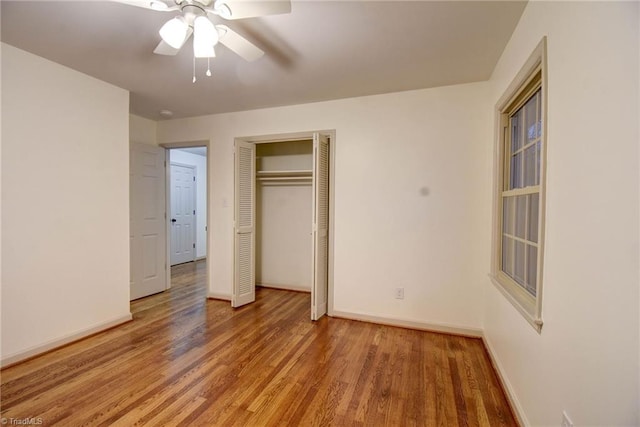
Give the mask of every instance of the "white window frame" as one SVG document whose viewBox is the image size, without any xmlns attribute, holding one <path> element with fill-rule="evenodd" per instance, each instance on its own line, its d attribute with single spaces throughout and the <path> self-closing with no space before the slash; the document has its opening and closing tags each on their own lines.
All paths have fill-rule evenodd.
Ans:
<svg viewBox="0 0 640 427">
<path fill-rule="evenodd" d="M 497 103 L 495 113 L 495 126 L 493 222 L 493 239 L 491 271 L 490 276 L 492 282 L 534 328 L 540 334 L 543 325 L 542 314 L 542 296 L 546 200 L 547 114 L 546 36 L 540 42 L 515 78 Z M 509 178 L 505 172 L 505 139 L 510 138 L 509 129 L 509 115 L 515 112 L 537 89 L 532 90 L 530 83 L 540 75 L 541 86 L 542 137 L 540 159 L 540 182 L 538 190 L 539 198 L 536 291 L 535 297 L 529 293 L 501 269 L 502 256 L 503 214 L 502 203 L 505 190 L 505 180 Z M 530 193 L 532 188 L 519 189 L 523 194 Z M 510 192 L 519 192 L 512 189 Z"/>
</svg>

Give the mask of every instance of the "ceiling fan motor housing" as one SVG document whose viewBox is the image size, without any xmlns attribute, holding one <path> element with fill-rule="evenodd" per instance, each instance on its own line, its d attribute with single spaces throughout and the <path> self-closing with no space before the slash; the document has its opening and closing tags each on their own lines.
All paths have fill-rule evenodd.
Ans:
<svg viewBox="0 0 640 427">
<path fill-rule="evenodd" d="M 185 0 L 180 3 L 180 7 L 182 14 L 189 26 L 193 26 L 194 19 L 200 16 L 207 16 L 207 13 L 203 5 L 199 2 L 191 0 Z"/>
<path fill-rule="evenodd" d="M 199 7 L 205 8 L 210 7 L 214 2 L 214 0 L 174 0 L 177 5 L 180 6 L 187 4 L 196 4 L 201 6 Z"/>
</svg>

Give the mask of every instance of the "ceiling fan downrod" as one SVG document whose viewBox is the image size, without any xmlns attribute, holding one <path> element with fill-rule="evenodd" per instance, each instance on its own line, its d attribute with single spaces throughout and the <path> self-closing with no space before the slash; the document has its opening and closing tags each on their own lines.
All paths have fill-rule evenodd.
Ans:
<svg viewBox="0 0 640 427">
<path fill-rule="evenodd" d="M 199 9 L 202 13 L 206 15 L 207 11 L 211 12 L 220 16 L 225 19 L 231 19 L 232 15 L 232 12 L 230 8 L 225 2 L 224 0 L 174 0 L 177 6 L 184 12 L 186 8 L 193 7 Z"/>
</svg>

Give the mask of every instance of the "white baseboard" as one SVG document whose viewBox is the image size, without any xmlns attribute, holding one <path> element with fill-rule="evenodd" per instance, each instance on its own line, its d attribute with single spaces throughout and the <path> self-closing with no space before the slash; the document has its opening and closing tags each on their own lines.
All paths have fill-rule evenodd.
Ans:
<svg viewBox="0 0 640 427">
<path fill-rule="evenodd" d="M 3 368 L 36 356 L 79 340 L 130 321 L 133 319 L 131 313 L 106 322 L 101 323 L 79 331 L 28 349 L 5 357 L 0 360 L 0 367 Z"/>
<path fill-rule="evenodd" d="M 362 321 L 392 326 L 402 327 L 412 329 L 452 334 L 471 337 L 475 338 L 479 338 L 483 336 L 482 330 L 480 329 L 433 323 L 410 320 L 406 319 L 375 316 L 359 313 L 340 311 L 334 311 L 328 314 L 333 317 Z"/>
<path fill-rule="evenodd" d="M 311 289 L 308 287 L 299 286 L 293 285 L 283 285 L 277 284 L 279 285 L 265 284 L 256 284 L 256 286 L 267 288 L 293 291 L 310 293 Z"/>
<path fill-rule="evenodd" d="M 196 261 L 206 260 L 208 258 L 205 256 L 200 256 L 202 257 L 197 257 L 193 260 Z"/>
<path fill-rule="evenodd" d="M 208 292 L 207 297 L 209 299 L 222 300 L 226 301 L 230 301 L 232 300 L 231 295 L 227 294 L 218 293 L 212 292 Z"/>
<path fill-rule="evenodd" d="M 503 368 L 490 342 L 484 333 L 482 338 L 485 348 L 486 348 L 492 363 L 493 367 L 497 374 L 501 383 L 502 387 L 506 394 L 511 407 L 520 425 L 524 427 L 531 425 L 526 417 L 523 409 L 510 382 L 509 381 Z"/>
</svg>

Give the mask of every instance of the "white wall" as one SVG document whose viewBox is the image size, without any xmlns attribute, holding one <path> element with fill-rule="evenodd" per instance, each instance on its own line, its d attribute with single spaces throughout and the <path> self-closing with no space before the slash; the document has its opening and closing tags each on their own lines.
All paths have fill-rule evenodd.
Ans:
<svg viewBox="0 0 640 427">
<path fill-rule="evenodd" d="M 2 220 L 2 184 L 1 186 L 2 178 L 2 131 L 1 133 L 3 117 L 2 119 L 2 103 L 0 99 L 0 242 L 2 241 L 2 226 L 1 228 Z M 2 246 L 0 243 L 0 308 L 2 307 Z M 2 87 L 4 79 L 2 77 L 2 67 L 0 66 L 0 94 L 2 94 Z M 3 353 L 3 347 L 1 337 L 0 339 L 0 361 Z M 2 48 L 3 46 L 0 42 L 0 65 L 2 60 Z M 0 333 L 3 327 L 2 317 L 0 314 Z"/>
<path fill-rule="evenodd" d="M 496 102 L 544 35 L 548 36 L 548 177 L 546 237 L 543 282 L 543 330 L 538 335 L 489 281 L 485 279 L 486 295 L 484 329 L 489 343 L 528 423 L 538 426 L 559 425 L 564 409 L 576 425 L 636 425 L 640 424 L 638 383 L 639 373 L 639 196 L 639 134 L 638 2 L 530 2 L 523 15 L 491 78 L 492 102 Z M 484 204 L 481 209 L 487 231 L 490 227 L 490 205 Z M 482 161 L 490 165 L 494 143 L 487 143 Z M 485 247 L 489 247 L 490 235 L 486 232 Z M 489 252 L 484 255 L 484 264 L 489 265 Z M 491 191 L 487 185 L 483 193 L 488 197 Z"/>
<path fill-rule="evenodd" d="M 2 361 L 6 362 L 29 352 L 80 334 L 129 319 L 129 288 L 128 107 L 128 92 L 2 43 L 2 307 Z"/>
<path fill-rule="evenodd" d="M 483 287 L 487 267 L 475 256 L 486 242 L 481 239 L 485 225 L 477 216 L 477 204 L 486 195 L 476 192 L 476 181 L 486 180 L 487 170 L 478 165 L 477 154 L 489 138 L 492 127 L 491 111 L 486 106 L 488 84 L 481 83 L 252 111 L 158 122 L 158 143 L 194 140 L 210 140 L 210 207 L 209 220 L 212 241 L 209 293 L 231 295 L 233 272 L 233 147 L 235 137 L 328 129 L 335 129 L 335 217 L 334 310 L 476 329 L 481 325 Z M 405 287 L 405 300 L 394 300 L 395 287 Z"/>
<path fill-rule="evenodd" d="M 264 185 L 258 185 L 256 201 L 256 284 L 310 291 L 312 279 L 312 196 L 312 188 L 310 182 L 309 185 L 274 186 Z"/>
<path fill-rule="evenodd" d="M 196 170 L 196 258 L 205 258 L 207 255 L 207 179 L 207 157 L 198 155 L 177 149 L 170 149 L 170 161 L 186 165 L 195 166 Z"/>
<path fill-rule="evenodd" d="M 131 114 L 129 116 L 129 140 L 133 143 L 143 143 L 153 145 L 157 145 L 156 136 L 157 123 L 158 122 Z"/>
<path fill-rule="evenodd" d="M 312 181 L 304 183 L 293 183 L 283 184 L 282 180 L 275 185 L 271 182 L 265 181 L 257 184 L 256 199 L 256 283 L 268 286 L 310 291 L 312 279 Z M 292 141 L 279 143 L 258 144 L 256 148 L 257 162 L 257 170 L 312 170 L 313 141 Z"/>
</svg>

